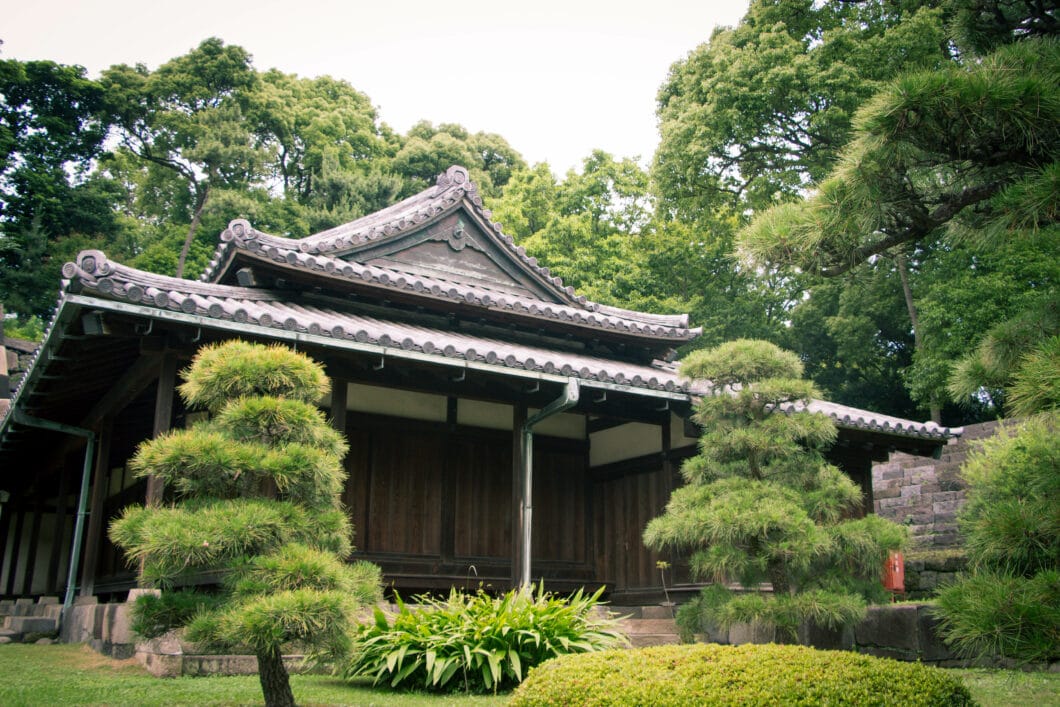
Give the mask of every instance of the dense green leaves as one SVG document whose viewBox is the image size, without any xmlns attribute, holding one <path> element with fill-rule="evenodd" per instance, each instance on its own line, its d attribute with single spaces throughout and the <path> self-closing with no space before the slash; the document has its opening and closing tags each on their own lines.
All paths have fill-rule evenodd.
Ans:
<svg viewBox="0 0 1060 707">
<path fill-rule="evenodd" d="M 362 624 L 354 638 L 351 656 L 341 673 L 348 679 L 367 677 L 394 687 L 451 691 L 462 686 L 466 692 L 486 692 L 509 688 L 522 682 L 529 670 L 557 656 L 604 650 L 626 644 L 626 639 L 617 629 L 617 621 L 599 616 L 598 602 L 602 589 L 589 596 L 580 591 L 566 599 L 546 594 L 541 586 L 535 593 L 527 587 L 494 597 L 480 591 L 470 596 L 453 589 L 446 599 L 417 596 L 418 605 L 410 606 L 398 599 L 398 613 L 391 618 L 376 608 L 374 624 Z"/>
<path fill-rule="evenodd" d="M 838 469 L 825 463 L 819 451 L 836 438 L 832 420 L 804 409 L 815 392 L 809 383 L 798 378 L 803 368 L 797 357 L 766 342 L 740 340 L 712 349 L 692 353 L 681 366 L 685 375 L 713 382 L 713 391 L 698 404 L 695 419 L 704 429 L 697 456 L 686 461 L 681 471 L 687 483 L 673 492 L 664 514 L 650 521 L 643 535 L 648 547 L 689 552 L 692 576 L 719 584 L 707 590 L 678 619 L 697 623 L 704 620 L 724 627 L 739 622 L 756 622 L 776 627 L 787 637 L 794 637 L 802 622 L 814 620 L 832 625 L 851 624 L 864 613 L 864 600 L 880 594 L 879 571 L 887 551 L 899 547 L 906 537 L 901 528 L 881 519 L 850 520 L 863 503 L 860 489 Z M 769 581 L 773 594 L 731 594 L 723 586 L 734 581 L 751 590 Z"/>
<path fill-rule="evenodd" d="M 1060 417 L 1055 411 L 1025 421 L 984 442 L 981 450 L 973 454 L 961 469 L 968 486 L 967 499 L 958 519 L 965 538 L 972 573 L 940 591 L 938 603 L 944 636 L 965 654 L 998 654 L 1023 660 L 1053 660 L 1060 655 L 1060 474 L 1060 446 L 1057 435 Z"/>
<path fill-rule="evenodd" d="M 516 707 L 555 705 L 615 706 L 650 705 L 681 707 L 693 704 L 728 705 L 821 705 L 850 706 L 896 704 L 923 707 L 961 707 L 973 704 L 970 693 L 959 679 L 938 668 L 841 651 L 820 651 L 800 646 L 780 645 L 723 646 L 710 643 L 686 646 L 660 646 L 643 649 L 561 657 L 533 671 L 529 679 L 514 693 L 510 704 Z"/>
<path fill-rule="evenodd" d="M 332 661 L 345 652 L 354 611 L 381 596 L 379 569 L 366 563 L 346 564 L 352 546 L 352 527 L 340 500 L 346 476 L 340 460 L 348 445 L 312 405 L 326 389 L 326 377 L 321 366 L 286 348 L 235 341 L 202 348 L 187 371 L 181 391 L 188 404 L 206 407 L 213 418 L 142 444 L 131 464 L 138 475 L 155 477 L 171 488 L 172 504 L 126 508 L 110 527 L 110 536 L 132 561 L 140 562 L 142 580 L 166 590 L 206 578 L 225 583 L 220 597 L 195 601 L 193 589 L 173 599 L 144 598 L 134 611 L 136 624 L 156 635 L 170 628 L 187 627 L 189 639 L 227 648 L 248 647 L 256 654 L 267 705 L 294 704 L 280 654 L 295 642 L 319 661 Z"/>
</svg>

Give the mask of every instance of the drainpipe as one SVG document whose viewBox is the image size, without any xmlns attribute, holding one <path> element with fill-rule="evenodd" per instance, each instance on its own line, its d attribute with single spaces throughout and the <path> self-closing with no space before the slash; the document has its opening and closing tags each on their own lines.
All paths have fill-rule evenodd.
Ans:
<svg viewBox="0 0 1060 707">
<path fill-rule="evenodd" d="M 17 409 L 12 412 L 15 423 L 83 437 L 87 440 L 79 495 L 78 508 L 72 543 L 71 554 L 61 620 L 65 619 L 73 602 L 75 590 L 75 581 L 77 566 L 80 560 L 81 545 L 83 536 L 88 496 L 89 483 L 93 461 L 95 442 L 95 433 L 89 430 L 30 416 Z"/>
<path fill-rule="evenodd" d="M 526 420 L 522 427 L 522 459 L 523 481 L 521 513 L 523 521 L 522 523 L 521 564 L 518 583 L 520 587 L 529 588 L 531 584 L 532 495 L 533 431 L 534 426 L 546 419 L 572 407 L 578 402 L 580 390 L 578 380 L 569 377 L 562 394 L 537 413 Z"/>
</svg>

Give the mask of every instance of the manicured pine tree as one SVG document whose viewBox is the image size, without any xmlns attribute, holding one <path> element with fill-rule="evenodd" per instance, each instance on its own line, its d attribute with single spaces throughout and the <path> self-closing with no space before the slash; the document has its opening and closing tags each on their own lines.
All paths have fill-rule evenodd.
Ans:
<svg viewBox="0 0 1060 707">
<path fill-rule="evenodd" d="M 697 454 L 681 467 L 686 484 L 675 490 L 663 515 L 649 522 L 643 538 L 649 547 L 691 553 L 690 566 L 695 579 L 714 582 L 677 616 L 682 627 L 695 632 L 710 624 L 723 628 L 745 621 L 776 628 L 781 637 L 793 641 L 807 620 L 834 628 L 851 623 L 864 615 L 866 600 L 882 595 L 881 571 L 887 552 L 900 546 L 906 534 L 903 528 L 873 515 L 852 520 L 862 505 L 862 491 L 847 475 L 823 459 L 822 450 L 836 440 L 836 428 L 829 417 L 805 410 L 810 399 L 818 395 L 810 382 L 802 379 L 802 365 L 796 355 L 763 341 L 739 340 L 689 354 L 680 368 L 685 376 L 711 382 L 713 394 L 702 397 L 694 418 L 704 429 Z M 741 584 L 745 592 L 730 591 L 729 584 Z"/>
<path fill-rule="evenodd" d="M 343 435 L 331 428 L 314 404 L 327 390 L 327 379 L 320 365 L 286 348 L 234 341 L 202 348 L 187 371 L 180 391 L 189 406 L 206 408 L 209 420 L 141 444 L 131 464 L 137 476 L 161 478 L 174 495 L 172 504 L 128 508 L 111 524 L 110 536 L 142 570 L 142 583 L 164 589 L 160 597 L 141 597 L 134 611 L 134 628 L 148 636 L 185 626 L 188 639 L 227 648 L 247 647 L 256 655 L 266 705 L 295 704 L 281 651 L 293 645 L 323 663 L 346 652 L 352 612 L 380 597 L 379 568 L 367 563 L 347 564 L 353 530 L 339 497 L 346 477 L 341 461 L 348 447 Z M 169 591 L 209 572 L 219 573 L 224 590 L 213 597 L 196 589 Z"/>
</svg>

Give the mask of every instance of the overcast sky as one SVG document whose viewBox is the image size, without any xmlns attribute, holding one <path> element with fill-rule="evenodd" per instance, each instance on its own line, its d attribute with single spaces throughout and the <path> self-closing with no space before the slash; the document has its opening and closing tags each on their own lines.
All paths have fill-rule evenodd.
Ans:
<svg viewBox="0 0 1060 707">
<path fill-rule="evenodd" d="M 92 76 L 113 63 L 143 63 L 152 68 L 195 47 L 205 37 L 216 36 L 250 51 L 259 70 L 275 68 L 309 78 L 326 74 L 345 80 L 369 96 L 385 122 L 402 133 L 418 120 L 459 123 L 471 130 L 499 133 L 530 162 L 547 161 L 560 176 L 597 147 L 621 157 L 639 156 L 646 165 L 658 143 L 654 98 L 671 64 L 708 39 L 715 25 L 735 25 L 746 10 L 747 1 L 673 0 L 539 0 L 528 2 L 489 1 L 351 0 L 0 0 L 0 58 L 43 59 L 85 66 Z"/>
</svg>

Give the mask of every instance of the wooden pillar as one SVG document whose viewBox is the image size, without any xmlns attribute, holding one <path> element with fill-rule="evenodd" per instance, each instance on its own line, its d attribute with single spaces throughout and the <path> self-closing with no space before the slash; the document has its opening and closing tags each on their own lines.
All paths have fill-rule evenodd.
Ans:
<svg viewBox="0 0 1060 707">
<path fill-rule="evenodd" d="M 523 451 L 524 440 L 522 429 L 527 419 L 527 406 L 523 401 L 514 406 L 512 438 L 512 527 L 511 538 L 512 542 L 511 577 L 511 587 L 518 587 L 520 569 L 523 563 L 522 552 L 522 542 L 524 531 L 523 509 L 524 505 L 523 493 L 525 477 L 528 472 L 523 465 L 524 456 Z"/>
<path fill-rule="evenodd" d="M 348 386 L 346 380 L 333 377 L 330 379 L 331 385 L 331 394 L 330 415 L 332 427 L 344 435 L 346 435 L 347 412 L 348 398 Z"/>
<path fill-rule="evenodd" d="M 439 517 L 440 547 L 440 557 L 443 564 L 452 563 L 455 555 L 456 513 L 456 472 L 452 459 L 454 451 L 453 437 L 456 430 L 458 419 L 458 399 L 450 395 L 447 399 L 446 431 L 443 447 L 441 498 L 441 505 Z"/>
<path fill-rule="evenodd" d="M 94 463 L 92 492 L 91 496 L 80 583 L 80 596 L 93 596 L 100 546 L 102 541 L 104 516 L 104 506 L 109 485 L 109 466 L 110 448 L 113 430 L 113 421 L 108 416 L 101 425 Z"/>
<path fill-rule="evenodd" d="M 21 552 L 22 536 L 26 512 L 21 503 L 17 510 L 17 514 L 12 541 L 12 549 L 10 555 L 10 563 L 6 585 L 4 594 L 9 597 L 14 596 L 17 572 Z"/>
<path fill-rule="evenodd" d="M 40 540 L 40 532 L 43 513 L 43 500 L 39 495 L 36 500 L 29 540 L 27 548 L 26 565 L 21 592 L 21 596 L 31 595 L 37 556 L 37 551 Z"/>
<path fill-rule="evenodd" d="M 172 413 L 175 389 L 177 364 L 175 355 L 171 352 L 167 352 L 162 355 L 156 394 L 156 403 L 152 438 L 156 438 L 170 429 L 172 422 Z M 163 499 L 164 485 L 163 480 L 151 475 L 148 479 L 146 502 L 148 506 L 159 505 Z"/>
<path fill-rule="evenodd" d="M 3 572 L 6 565 L 10 558 L 10 553 L 7 551 L 8 543 L 14 522 L 13 510 L 8 503 L 3 503 L 0 509 L 0 579 L 2 579 Z"/>
<path fill-rule="evenodd" d="M 58 592 L 58 577 L 59 563 L 64 555 L 70 557 L 69 548 L 65 548 L 65 527 L 67 511 L 67 477 L 71 474 L 77 474 L 76 465 L 69 463 L 71 459 L 68 455 L 66 465 L 59 478 L 54 519 L 54 530 L 46 580 L 45 593 L 54 594 Z"/>
</svg>

